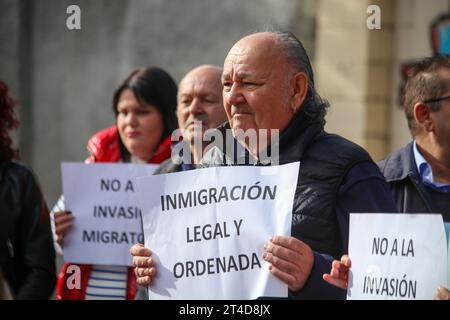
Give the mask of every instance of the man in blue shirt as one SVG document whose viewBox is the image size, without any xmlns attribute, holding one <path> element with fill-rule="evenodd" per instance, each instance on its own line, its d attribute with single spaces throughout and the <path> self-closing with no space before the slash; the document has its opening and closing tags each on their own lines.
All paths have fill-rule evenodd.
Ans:
<svg viewBox="0 0 450 320">
<path fill-rule="evenodd" d="M 450 57 L 437 56 L 423 60 L 414 67 L 405 87 L 404 108 L 413 141 L 403 148 L 391 154 L 378 164 L 380 168 L 390 185 L 400 212 L 415 213 L 441 213 L 445 222 L 450 222 Z"/>
<path fill-rule="evenodd" d="M 378 164 L 390 186 L 395 199 L 399 212 L 412 213 L 441 213 L 445 222 L 450 222 L 450 57 L 437 56 L 424 59 L 415 65 L 405 85 L 404 108 L 413 141 L 403 148 L 392 153 Z M 325 280 L 341 288 L 346 289 L 346 274 L 351 263 L 349 257 L 345 256 L 333 263 L 333 270 L 328 274 L 323 275 Z M 450 292 L 447 288 L 439 287 L 436 293 L 436 298 L 450 300 Z"/>
</svg>

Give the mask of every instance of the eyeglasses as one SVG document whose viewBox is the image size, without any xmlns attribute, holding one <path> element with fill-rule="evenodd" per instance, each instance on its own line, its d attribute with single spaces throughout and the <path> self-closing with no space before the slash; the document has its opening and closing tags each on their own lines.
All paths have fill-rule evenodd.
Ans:
<svg viewBox="0 0 450 320">
<path fill-rule="evenodd" d="M 443 97 L 442 97 L 430 99 L 423 101 L 423 103 L 432 103 L 446 100 L 450 99 L 450 96 L 445 96 Z"/>
</svg>

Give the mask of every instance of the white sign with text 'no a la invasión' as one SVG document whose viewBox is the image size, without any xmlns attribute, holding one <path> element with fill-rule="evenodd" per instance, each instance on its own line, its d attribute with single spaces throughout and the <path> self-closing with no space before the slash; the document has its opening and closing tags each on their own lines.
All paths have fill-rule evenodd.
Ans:
<svg viewBox="0 0 450 320">
<path fill-rule="evenodd" d="M 128 249 L 135 243 L 143 243 L 143 238 L 141 220 L 141 212 L 138 202 L 134 179 L 139 176 L 151 175 L 158 166 L 147 164 L 97 163 L 93 164 L 75 163 L 62 163 L 63 192 L 65 199 L 65 206 L 74 216 L 74 225 L 64 238 L 64 260 L 73 263 L 119 265 L 131 266 L 132 259 Z"/>
<path fill-rule="evenodd" d="M 439 285 L 445 286 L 447 282 L 447 249 L 445 231 L 442 216 L 438 214 L 374 214 L 351 214 L 350 219 L 349 242 L 349 254 L 351 261 L 349 276 L 347 296 L 348 299 L 432 299 Z"/>
<path fill-rule="evenodd" d="M 244 166 L 207 168 L 177 173 L 173 173 L 136 179 L 143 216 L 145 245 L 151 249 L 156 268 L 156 276 L 148 290 L 150 299 L 254 299 L 258 297 L 287 297 L 288 289 L 286 285 L 272 275 L 268 269 L 269 264 L 262 259 L 263 247 L 272 235 L 291 236 L 292 209 L 298 174 L 299 162 L 285 165 L 268 167 Z M 152 191 L 148 191 L 151 186 L 155 187 Z"/>
</svg>

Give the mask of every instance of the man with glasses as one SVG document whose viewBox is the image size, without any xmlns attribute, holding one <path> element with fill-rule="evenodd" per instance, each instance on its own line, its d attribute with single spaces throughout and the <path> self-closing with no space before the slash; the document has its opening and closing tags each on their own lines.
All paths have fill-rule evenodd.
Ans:
<svg viewBox="0 0 450 320">
<path fill-rule="evenodd" d="M 397 204 L 398 212 L 413 213 L 441 213 L 445 222 L 450 222 L 450 57 L 436 56 L 424 59 L 414 66 L 406 83 L 403 104 L 409 127 L 413 140 L 403 148 L 389 155 L 378 164 L 390 186 Z M 331 273 L 323 275 L 324 280 L 343 289 L 347 288 L 348 271 L 351 266 L 350 258 L 345 254 L 340 261 L 333 261 Z M 446 288 L 441 286 L 436 290 L 435 299 L 450 300 L 450 291 Z"/>
<path fill-rule="evenodd" d="M 378 164 L 380 168 L 390 185 L 400 212 L 417 213 L 441 213 L 445 222 L 450 222 L 450 57 L 438 56 L 430 58 L 426 58 L 415 65 L 406 84 L 403 104 L 413 141 L 403 148 L 391 154 Z"/>
<path fill-rule="evenodd" d="M 450 56 L 436 56 L 431 58 L 426 58 L 415 65 L 406 83 L 403 104 L 413 141 L 403 148 L 389 155 L 378 164 L 391 187 L 399 212 L 414 213 L 441 213 L 445 222 L 450 222 Z M 450 299 L 450 291 L 443 287 L 438 287 L 435 299 Z"/>
</svg>

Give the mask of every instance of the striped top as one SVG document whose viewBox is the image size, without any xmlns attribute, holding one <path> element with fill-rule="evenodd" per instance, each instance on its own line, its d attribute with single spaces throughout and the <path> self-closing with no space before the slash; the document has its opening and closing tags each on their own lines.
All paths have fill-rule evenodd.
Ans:
<svg viewBox="0 0 450 320">
<path fill-rule="evenodd" d="M 93 265 L 93 266 L 87 286 L 85 297 L 86 300 L 126 300 L 127 294 L 127 278 L 128 270 L 126 266 Z"/>
</svg>

